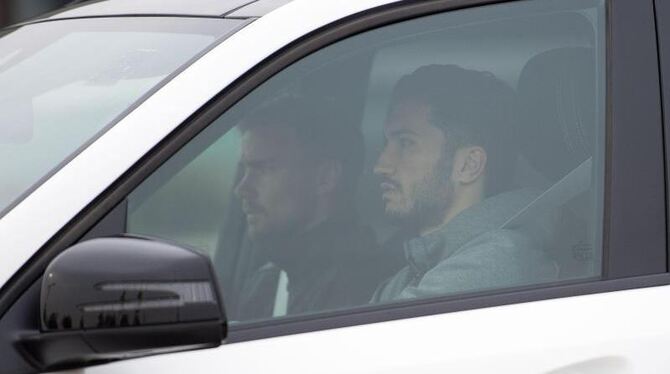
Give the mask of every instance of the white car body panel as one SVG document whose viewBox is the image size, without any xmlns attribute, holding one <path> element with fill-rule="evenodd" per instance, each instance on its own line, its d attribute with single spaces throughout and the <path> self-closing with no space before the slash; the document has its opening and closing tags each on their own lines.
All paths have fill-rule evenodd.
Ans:
<svg viewBox="0 0 670 374">
<path fill-rule="evenodd" d="M 87 368 L 75 372 L 88 374 L 135 373 L 267 373 L 320 374 L 365 373 L 494 373 L 601 374 L 662 373 L 670 371 L 670 356 L 666 353 L 670 344 L 670 324 L 661 324 L 670 314 L 670 286 L 657 287 L 533 302 L 336 329 L 226 345 L 213 349 L 155 356 Z"/>
<path fill-rule="evenodd" d="M 352 0 L 324 3 L 318 3 L 308 0 L 299 0 L 290 3 L 257 20 L 231 36 L 163 87 L 43 184 L 0 220 L 0 248 L 11 249 L 13 254 L 0 263 L 0 284 L 4 284 L 30 257 L 78 213 L 167 135 L 205 103 L 247 71 L 287 44 L 312 31 L 339 19 L 366 9 L 392 2 L 394 0 Z"/>
</svg>

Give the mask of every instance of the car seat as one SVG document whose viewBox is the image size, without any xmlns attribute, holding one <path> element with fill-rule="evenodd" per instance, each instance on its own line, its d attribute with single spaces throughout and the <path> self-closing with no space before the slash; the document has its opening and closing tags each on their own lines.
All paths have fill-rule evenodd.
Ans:
<svg viewBox="0 0 670 374">
<path fill-rule="evenodd" d="M 534 169 L 552 182 L 542 194 L 506 223 L 503 228 L 522 230 L 540 238 L 539 242 L 558 265 L 560 280 L 589 277 L 597 274 L 595 249 L 597 241 L 595 226 L 596 219 L 594 174 L 598 163 L 593 151 L 596 140 L 596 78 L 594 49 L 585 47 L 556 48 L 543 52 L 530 59 L 522 70 L 517 88 L 520 102 L 520 142 L 523 156 Z M 537 219 L 550 216 L 550 221 Z"/>
</svg>

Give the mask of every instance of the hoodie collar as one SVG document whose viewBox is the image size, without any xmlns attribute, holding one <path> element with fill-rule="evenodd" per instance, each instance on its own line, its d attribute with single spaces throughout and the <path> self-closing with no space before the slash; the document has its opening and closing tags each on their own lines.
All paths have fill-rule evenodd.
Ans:
<svg viewBox="0 0 670 374">
<path fill-rule="evenodd" d="M 404 244 L 405 255 L 411 269 L 416 274 L 423 274 L 435 266 L 442 260 L 453 255 L 465 244 L 483 233 L 501 228 L 506 222 L 530 203 L 539 193 L 528 189 L 522 189 L 502 193 L 481 201 L 460 213 L 445 225 L 427 234 L 409 240 Z"/>
</svg>

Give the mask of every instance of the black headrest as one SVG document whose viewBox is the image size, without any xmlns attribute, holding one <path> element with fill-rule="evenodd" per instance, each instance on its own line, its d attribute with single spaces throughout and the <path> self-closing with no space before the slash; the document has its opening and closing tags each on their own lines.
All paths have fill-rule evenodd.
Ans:
<svg viewBox="0 0 670 374">
<path fill-rule="evenodd" d="M 584 47 L 571 47 L 550 50 L 536 55 L 526 64 L 519 78 L 518 91 L 520 101 L 521 121 L 520 140 L 524 154 L 537 171 L 554 181 L 560 179 L 582 162 L 591 156 L 593 151 L 595 126 L 595 58 L 593 49 Z"/>
</svg>

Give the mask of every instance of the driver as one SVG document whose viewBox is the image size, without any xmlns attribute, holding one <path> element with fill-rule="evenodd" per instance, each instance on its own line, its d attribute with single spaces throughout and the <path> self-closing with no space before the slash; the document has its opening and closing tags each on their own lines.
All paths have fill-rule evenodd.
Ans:
<svg viewBox="0 0 670 374">
<path fill-rule="evenodd" d="M 374 256 L 377 247 L 373 232 L 358 223 L 355 211 L 354 195 L 363 163 L 363 140 L 359 129 L 353 124 L 337 122 L 338 117 L 322 105 L 302 97 L 286 96 L 265 104 L 243 120 L 238 126 L 243 137 L 240 164 L 244 173 L 234 190 L 240 199 L 246 219 L 248 239 L 268 262 L 253 274 L 244 287 L 237 311 L 237 319 L 246 320 L 319 311 L 368 303 L 377 285 L 388 275 L 380 273 Z"/>
</svg>

